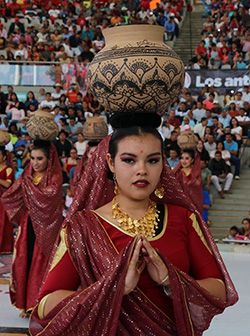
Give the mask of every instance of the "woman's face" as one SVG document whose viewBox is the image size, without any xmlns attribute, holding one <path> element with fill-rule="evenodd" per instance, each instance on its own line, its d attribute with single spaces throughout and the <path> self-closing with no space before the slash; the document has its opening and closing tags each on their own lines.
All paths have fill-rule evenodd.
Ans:
<svg viewBox="0 0 250 336">
<path fill-rule="evenodd" d="M 119 141 L 117 153 L 113 161 L 108 153 L 107 159 L 110 169 L 115 174 L 120 194 L 129 199 L 138 200 L 143 200 L 149 197 L 151 193 L 155 190 L 158 184 L 163 167 L 161 144 L 160 140 L 150 134 L 147 134 L 139 136 L 129 136 Z"/>
<path fill-rule="evenodd" d="M 31 152 L 31 163 L 32 167 L 35 172 L 40 173 L 44 172 L 47 168 L 48 164 L 48 159 L 44 152 L 42 150 L 38 149 L 33 149 Z"/>
<path fill-rule="evenodd" d="M 250 223 L 246 220 L 245 219 L 242 223 L 243 227 L 245 232 L 248 232 L 250 229 Z"/>
<path fill-rule="evenodd" d="M 192 166 L 193 162 L 193 160 L 191 156 L 189 155 L 191 154 L 186 153 L 182 153 L 180 161 L 183 168 L 190 168 Z"/>
<path fill-rule="evenodd" d="M 197 149 L 201 151 L 203 148 L 203 142 L 199 140 L 197 144 Z"/>
<path fill-rule="evenodd" d="M 222 151 L 223 149 L 223 144 L 222 143 L 218 143 L 217 146 L 217 150 Z"/>
<path fill-rule="evenodd" d="M 70 153 L 70 157 L 73 159 L 77 159 L 77 151 L 75 149 L 71 149 Z"/>
<path fill-rule="evenodd" d="M 232 125 L 235 127 L 237 127 L 237 121 L 234 117 L 232 120 Z"/>
</svg>

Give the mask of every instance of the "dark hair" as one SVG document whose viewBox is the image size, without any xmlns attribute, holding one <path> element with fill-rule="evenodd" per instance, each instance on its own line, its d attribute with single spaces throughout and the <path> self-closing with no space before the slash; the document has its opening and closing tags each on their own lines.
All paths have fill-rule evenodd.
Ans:
<svg viewBox="0 0 250 336">
<path fill-rule="evenodd" d="M 43 151 L 43 152 L 48 159 L 49 157 L 49 156 L 51 144 L 49 141 L 37 139 L 38 140 L 34 140 L 33 145 L 33 149 L 32 147 L 31 151 L 35 150 L 39 150 Z"/>
<path fill-rule="evenodd" d="M 5 146 L 0 146 L 0 152 L 2 152 L 3 156 L 6 156 L 7 154 L 7 150 L 6 152 Z"/>
<path fill-rule="evenodd" d="M 232 119 L 231 117 L 230 123 L 230 127 L 233 128 L 232 120 L 236 120 L 237 124 L 237 126 L 239 126 L 239 122 L 237 118 L 233 117 Z"/>
<path fill-rule="evenodd" d="M 242 221 L 242 225 L 244 221 L 248 221 L 249 225 L 250 223 L 250 218 L 243 218 Z"/>
<path fill-rule="evenodd" d="M 145 134 L 151 134 L 160 141 L 161 145 L 161 150 L 163 154 L 163 140 L 156 128 L 160 126 L 161 122 L 161 117 L 154 113 L 130 113 L 123 112 L 119 113 L 116 113 L 110 116 L 110 123 L 114 130 L 111 138 L 109 144 L 109 152 L 113 160 L 117 153 L 118 143 L 123 139 L 129 136 L 141 136 Z"/>
<path fill-rule="evenodd" d="M 187 148 L 183 149 L 181 154 L 185 153 L 189 154 L 189 155 L 194 161 L 195 157 L 195 150 L 191 148 Z"/>
<path fill-rule="evenodd" d="M 240 233 L 240 231 L 238 227 L 234 225 L 235 226 L 230 227 L 230 230 L 234 230 L 238 233 Z"/>
<path fill-rule="evenodd" d="M 216 149 L 218 146 L 218 144 L 222 144 L 223 148 L 222 146 L 223 150 L 225 149 L 224 142 L 222 141 L 218 141 L 216 144 Z"/>
<path fill-rule="evenodd" d="M 215 155 L 219 154 L 221 157 L 222 155 L 221 151 L 216 150 Z"/>
<path fill-rule="evenodd" d="M 163 141 L 161 136 L 158 131 L 154 128 L 150 127 L 146 127 L 134 126 L 133 127 L 125 128 L 121 128 L 114 131 L 110 140 L 109 145 L 109 152 L 111 156 L 112 159 L 114 159 L 117 153 L 118 147 L 118 143 L 123 139 L 130 136 L 140 136 L 148 134 L 152 135 L 160 141 L 161 145 L 161 151 L 163 154 Z"/>
</svg>

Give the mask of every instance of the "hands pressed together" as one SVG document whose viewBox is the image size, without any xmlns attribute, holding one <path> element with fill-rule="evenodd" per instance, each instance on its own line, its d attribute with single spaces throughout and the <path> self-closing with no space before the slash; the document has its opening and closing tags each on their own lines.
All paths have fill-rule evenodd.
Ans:
<svg viewBox="0 0 250 336">
<path fill-rule="evenodd" d="M 168 277 L 168 270 L 166 266 L 161 258 L 157 252 L 151 245 L 147 239 L 143 236 L 140 236 L 136 244 L 130 261 L 125 280 L 125 290 L 124 294 L 126 295 L 133 291 L 139 282 L 140 276 L 144 269 L 146 268 L 151 279 L 155 281 L 159 285 L 163 285 L 167 286 L 169 284 Z"/>
</svg>

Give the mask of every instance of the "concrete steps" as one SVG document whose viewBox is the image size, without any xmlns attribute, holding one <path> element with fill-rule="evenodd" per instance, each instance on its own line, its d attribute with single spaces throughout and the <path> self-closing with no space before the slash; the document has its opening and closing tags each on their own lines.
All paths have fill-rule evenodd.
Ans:
<svg viewBox="0 0 250 336">
<path fill-rule="evenodd" d="M 192 13 L 187 12 L 181 26 L 180 33 L 179 37 L 174 42 L 173 48 L 181 58 L 186 65 L 190 59 L 194 56 L 194 50 L 196 46 L 197 46 L 201 39 L 201 33 L 203 25 L 204 19 L 201 17 L 204 12 L 203 5 L 195 5 L 194 9 Z"/>
<path fill-rule="evenodd" d="M 234 225 L 241 227 L 241 222 L 244 217 L 249 217 L 248 212 L 250 209 L 250 168 L 247 166 L 243 166 L 240 180 L 234 180 L 232 187 L 232 194 L 226 194 L 224 199 L 220 199 L 217 193 L 213 193 L 213 204 L 209 212 L 209 218 L 212 223 L 210 227 L 213 237 L 217 239 L 221 239 L 225 237 L 228 233 L 229 228 Z"/>
</svg>

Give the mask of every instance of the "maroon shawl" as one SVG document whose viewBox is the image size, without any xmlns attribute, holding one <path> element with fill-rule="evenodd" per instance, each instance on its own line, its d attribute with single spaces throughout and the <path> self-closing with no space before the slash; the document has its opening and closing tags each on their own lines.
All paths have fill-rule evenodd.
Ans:
<svg viewBox="0 0 250 336">
<path fill-rule="evenodd" d="M 136 289 L 127 296 L 123 296 L 126 272 L 131 255 L 136 242 L 136 238 L 119 254 L 111 243 L 109 238 L 96 216 L 91 212 L 77 212 L 68 223 L 67 232 L 68 245 L 72 259 L 81 278 L 81 289 L 62 301 L 58 306 L 54 308 L 44 320 L 39 320 L 37 316 L 37 307 L 33 312 L 30 325 L 31 335 L 48 336 L 67 335 L 75 336 L 82 335 L 86 336 L 123 335 L 136 336 L 143 335 L 166 336 L 199 336 L 208 327 L 213 316 L 222 312 L 226 306 L 236 301 L 237 296 L 232 288 L 228 296 L 228 302 L 224 302 L 212 296 L 198 285 L 191 277 L 175 268 L 168 260 L 164 259 L 169 270 L 170 284 L 175 315 L 175 321 L 171 320 L 165 313 L 158 309 L 140 290 Z"/>
<path fill-rule="evenodd" d="M 50 155 L 46 172 L 42 180 L 38 185 L 34 185 L 32 181 L 32 168 L 30 163 L 26 168 L 20 177 L 3 195 L 1 200 L 9 217 L 12 222 L 19 222 L 20 217 L 24 214 L 25 210 L 28 210 L 36 236 L 37 242 L 45 255 L 49 255 L 50 254 L 63 221 L 62 210 L 63 206 L 62 187 L 62 170 L 54 145 L 51 144 Z"/>
<path fill-rule="evenodd" d="M 110 201 L 113 196 L 113 184 L 107 177 L 108 169 L 106 161 L 106 156 L 110 137 L 106 137 L 99 145 L 83 173 L 71 208 L 67 215 L 68 245 L 73 260 L 81 278 L 81 289 L 61 302 L 44 320 L 39 320 L 36 308 L 32 316 L 30 328 L 32 335 L 48 336 L 53 335 L 89 336 L 120 335 L 141 335 L 168 336 L 172 335 L 187 336 L 199 336 L 209 325 L 212 318 L 237 301 L 238 297 L 221 257 L 208 229 L 202 221 L 200 214 L 190 200 L 184 193 L 170 168 L 166 164 L 162 172 L 161 183 L 165 190 L 165 195 L 162 201 L 183 206 L 195 212 L 208 245 L 215 257 L 222 274 L 225 283 L 227 295 L 226 302 L 212 296 L 198 285 L 191 277 L 175 268 L 167 259 L 163 258 L 169 270 L 170 285 L 176 321 L 172 321 L 162 312 L 137 289 L 124 298 L 123 295 L 126 272 L 136 238 L 131 243 L 122 253 L 118 254 L 96 218 L 91 212 L 81 211 L 85 209 L 95 209 Z"/>
</svg>

